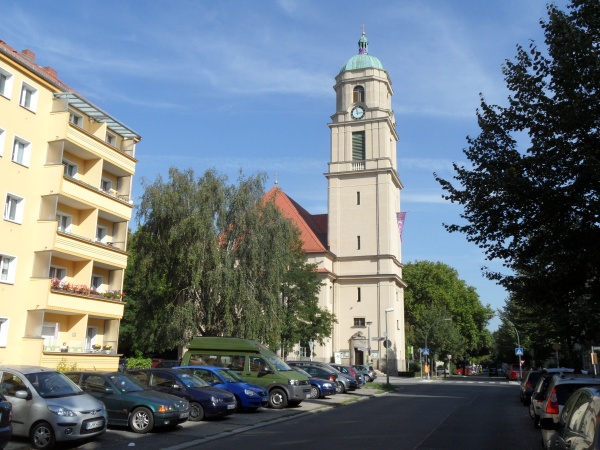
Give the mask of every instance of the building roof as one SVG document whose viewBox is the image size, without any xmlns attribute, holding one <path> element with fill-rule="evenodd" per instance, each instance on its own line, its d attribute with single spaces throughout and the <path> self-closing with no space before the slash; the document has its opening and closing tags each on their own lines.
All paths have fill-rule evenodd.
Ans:
<svg viewBox="0 0 600 450">
<path fill-rule="evenodd" d="M 35 54 L 29 50 L 25 50 L 19 52 L 8 45 L 4 41 L 0 40 L 0 52 L 20 65 L 23 66 L 55 87 L 58 91 L 54 97 L 62 97 L 67 99 L 69 105 L 79 109 L 84 113 L 88 115 L 96 121 L 107 123 L 107 127 L 116 133 L 126 138 L 141 140 L 141 137 L 134 131 L 86 99 L 71 88 L 57 77 L 57 73 L 52 67 L 42 67 L 35 63 Z"/>
<path fill-rule="evenodd" d="M 348 60 L 346 64 L 344 65 L 340 71 L 340 73 L 347 71 L 359 69 L 372 68 L 382 69 L 383 71 L 383 66 L 379 59 L 375 57 L 368 54 L 368 41 L 365 35 L 365 32 L 363 31 L 362 35 L 358 42 L 359 53 Z"/>
<path fill-rule="evenodd" d="M 324 253 L 328 252 L 327 245 L 327 214 L 312 215 L 303 208 L 296 202 L 288 196 L 278 187 L 273 187 L 270 191 L 265 194 L 265 200 L 272 200 L 281 211 L 284 216 L 292 221 L 300 231 L 303 244 L 303 248 L 306 253 Z"/>
</svg>

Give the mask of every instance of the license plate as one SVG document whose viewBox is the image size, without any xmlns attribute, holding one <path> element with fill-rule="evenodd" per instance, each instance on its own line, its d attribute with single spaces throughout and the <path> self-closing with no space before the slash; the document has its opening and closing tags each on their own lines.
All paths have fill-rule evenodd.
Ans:
<svg viewBox="0 0 600 450">
<path fill-rule="evenodd" d="M 236 405 L 234 404 L 229 404 L 228 406 L 227 404 L 227 409 L 235 409 L 236 407 Z"/>
<path fill-rule="evenodd" d="M 189 417 L 189 412 L 182 412 L 181 414 L 180 412 L 179 418 L 185 418 Z"/>
<path fill-rule="evenodd" d="M 308 399 L 312 398 L 311 397 L 310 393 L 308 394 L 306 394 L 305 398 Z"/>
<path fill-rule="evenodd" d="M 86 430 L 94 429 L 97 428 L 101 428 L 103 425 L 103 420 L 96 420 L 94 421 L 88 422 L 86 425 Z"/>
</svg>

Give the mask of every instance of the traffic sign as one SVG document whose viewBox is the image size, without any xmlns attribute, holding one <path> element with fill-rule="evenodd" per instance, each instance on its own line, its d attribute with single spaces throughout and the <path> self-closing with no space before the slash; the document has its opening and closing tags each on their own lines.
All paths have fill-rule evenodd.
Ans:
<svg viewBox="0 0 600 450">
<path fill-rule="evenodd" d="M 391 347 L 392 344 L 390 340 L 388 339 L 384 341 L 383 345 L 386 349 L 387 348 Z"/>
<path fill-rule="evenodd" d="M 518 356 L 523 356 L 524 354 L 524 349 L 522 348 L 515 348 L 515 355 Z"/>
<path fill-rule="evenodd" d="M 422 355 L 427 356 L 429 355 L 429 348 L 423 348 L 422 351 Z"/>
</svg>

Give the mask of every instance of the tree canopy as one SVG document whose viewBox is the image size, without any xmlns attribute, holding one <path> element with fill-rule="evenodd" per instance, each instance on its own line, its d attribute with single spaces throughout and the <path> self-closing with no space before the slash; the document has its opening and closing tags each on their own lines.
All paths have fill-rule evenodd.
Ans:
<svg viewBox="0 0 600 450">
<path fill-rule="evenodd" d="M 130 237 L 129 246 L 130 256 L 125 283 L 129 301 L 124 319 L 123 340 L 131 345 L 131 349 L 146 353 L 163 351 L 186 345 L 195 336 L 227 335 L 258 340 L 274 348 L 279 347 L 285 339 L 298 339 L 295 322 L 302 321 L 320 325 L 311 327 L 312 339 L 321 339 L 330 333 L 333 316 L 318 309 L 317 296 L 320 286 L 314 267 L 307 264 L 297 228 L 280 213 L 273 201 L 264 201 L 264 175 L 239 177 L 237 185 L 228 185 L 227 178 L 210 169 L 197 179 L 192 170 L 181 171 L 171 167 L 168 182 L 159 177 L 152 183 L 143 182 L 145 189 L 137 215 L 139 227 Z"/>
<path fill-rule="evenodd" d="M 454 164 L 454 183 L 435 176 L 446 193 L 443 198 L 462 205 L 464 224 L 445 224 L 448 231 L 464 233 L 468 240 L 479 245 L 489 260 L 497 259 L 503 262 L 507 273 L 485 271 L 488 277 L 499 282 L 508 289 L 512 301 L 535 309 L 535 315 L 552 315 L 555 320 L 551 329 L 557 339 L 569 346 L 600 338 L 598 328 L 590 329 L 600 316 L 600 149 L 600 3 L 596 0 L 572 0 L 565 12 L 551 4 L 547 6 L 548 20 L 540 22 L 545 36 L 545 49 L 532 42 L 526 47 L 518 46 L 516 58 L 505 62 L 503 72 L 510 94 L 506 106 L 488 104 L 482 94 L 477 117 L 481 132 L 476 138 L 467 137 L 468 146 L 464 152 L 470 164 Z"/>
<path fill-rule="evenodd" d="M 403 277 L 408 285 L 405 291 L 406 342 L 414 347 L 424 347 L 426 339 L 431 352 L 444 356 L 450 354 L 467 359 L 483 355 L 487 352 L 491 341 L 491 334 L 485 327 L 494 314 L 490 307 L 482 305 L 476 290 L 460 279 L 456 270 L 441 262 L 418 261 L 405 264 L 403 270 Z M 452 321 L 445 321 L 448 317 Z"/>
</svg>

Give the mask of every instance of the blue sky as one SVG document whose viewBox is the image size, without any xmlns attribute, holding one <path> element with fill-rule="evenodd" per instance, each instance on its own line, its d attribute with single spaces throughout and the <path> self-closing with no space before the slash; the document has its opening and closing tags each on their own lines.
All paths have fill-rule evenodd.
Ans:
<svg viewBox="0 0 600 450">
<path fill-rule="evenodd" d="M 544 0 L 499 0 L 345 1 L 301 0 L 141 1 L 105 0 L 101 2 L 72 1 L 2 0 L 0 38 L 17 50 L 29 49 L 36 53 L 36 63 L 56 69 L 61 80 L 143 136 L 138 146 L 134 196 L 142 195 L 141 177 L 152 181 L 173 166 L 194 169 L 197 175 L 213 167 L 235 180 L 240 169 L 248 176 L 262 170 L 270 177 L 267 188 L 271 188 L 277 172 L 280 187 L 313 214 L 327 212 L 327 183 L 323 174 L 328 170 L 330 117 L 335 111 L 334 78 L 347 60 L 357 53 L 357 43 L 364 23 L 371 56 L 376 56 L 390 75 L 394 90 L 393 105 L 400 139 L 397 146 L 399 175 L 403 185 L 401 210 L 407 212 L 403 238 L 403 262 L 440 261 L 456 269 L 461 279 L 476 289 L 482 302 L 496 308 L 503 307 L 507 292 L 482 276 L 482 265 L 500 269 L 502 264 L 486 262 L 482 252 L 462 235 L 447 233 L 441 223 L 457 223 L 461 209 L 442 200 L 442 191 L 432 176 L 434 171 L 447 180 L 453 176 L 452 162 L 465 163 L 466 135 L 478 135 L 476 116 L 480 91 L 489 103 L 505 105 L 507 94 L 501 71 L 502 62 L 515 56 L 517 43 L 528 47 L 530 38 L 543 45 L 539 20 L 547 18 Z M 494 318 L 489 327 L 494 330 L 500 322 Z M 565 1 L 555 2 L 564 9 Z"/>
</svg>

